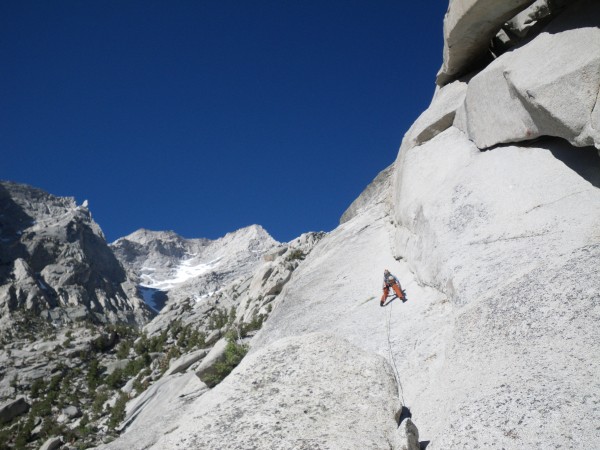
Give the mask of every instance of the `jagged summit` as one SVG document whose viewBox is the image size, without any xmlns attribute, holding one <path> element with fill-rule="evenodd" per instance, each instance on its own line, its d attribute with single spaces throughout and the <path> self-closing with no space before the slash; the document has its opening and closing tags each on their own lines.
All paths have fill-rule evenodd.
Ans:
<svg viewBox="0 0 600 450">
<path fill-rule="evenodd" d="M 147 244 L 158 239 L 167 240 L 169 239 L 174 240 L 181 240 L 185 239 L 174 231 L 170 230 L 161 231 L 157 231 L 141 228 L 126 236 L 119 238 L 112 243 L 112 245 L 116 244 L 120 241 L 125 240 L 142 244 Z"/>
<path fill-rule="evenodd" d="M 2 181 L 0 185 L 0 309 L 3 321 L 8 326 L 10 312 L 28 309 L 55 321 L 68 321 L 85 318 L 103 321 L 121 321 L 144 323 L 152 315 L 140 299 L 130 292 L 132 285 L 124 270 L 108 246 L 100 228 L 93 219 L 87 206 L 76 204 L 74 198 L 54 196 L 42 190 L 27 185 Z"/>
</svg>

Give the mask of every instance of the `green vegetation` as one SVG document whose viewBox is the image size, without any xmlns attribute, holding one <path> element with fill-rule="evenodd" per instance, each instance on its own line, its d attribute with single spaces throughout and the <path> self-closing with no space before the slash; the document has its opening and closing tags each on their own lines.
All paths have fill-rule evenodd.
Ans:
<svg viewBox="0 0 600 450">
<path fill-rule="evenodd" d="M 127 340 L 123 340 L 119 345 L 116 355 L 118 359 L 124 359 L 128 357 L 131 347 L 131 343 Z"/>
<path fill-rule="evenodd" d="M 134 343 L 133 347 L 136 353 L 141 356 L 146 354 L 160 352 L 164 351 L 165 344 L 168 338 L 168 331 L 166 330 L 160 334 L 149 339 L 145 333 L 140 336 L 138 340 Z"/>
<path fill-rule="evenodd" d="M 304 260 L 306 256 L 306 255 L 302 250 L 298 249 L 293 249 L 286 257 L 286 261 L 300 260 Z"/>
<path fill-rule="evenodd" d="M 229 323 L 229 316 L 226 310 L 221 308 L 217 308 L 213 312 L 209 319 L 208 326 L 208 330 L 217 330 L 222 328 Z"/>
<path fill-rule="evenodd" d="M 150 383 L 147 379 L 148 375 L 150 375 L 150 371 L 148 370 L 142 370 L 137 376 L 134 380 L 133 385 L 134 390 L 135 388 L 136 394 L 139 394 L 143 392 L 148 388 Z"/>
<path fill-rule="evenodd" d="M 110 412 L 110 416 L 108 421 L 108 425 L 109 429 L 114 430 L 120 423 L 125 417 L 125 407 L 128 400 L 127 394 L 121 393 L 118 398 Z"/>
<path fill-rule="evenodd" d="M 88 369 L 87 380 L 88 390 L 91 392 L 95 390 L 101 383 L 101 376 L 100 372 L 99 363 L 95 356 L 89 360 Z"/>
<path fill-rule="evenodd" d="M 0 449 L 35 449 L 50 435 L 63 435 L 74 448 L 83 449 L 97 444 L 100 424 L 106 424 L 112 436 L 116 436 L 119 425 L 125 416 L 125 406 L 130 396 L 137 395 L 146 390 L 152 382 L 157 370 L 164 372 L 168 367 L 171 360 L 191 351 L 207 347 L 207 336 L 200 326 L 209 331 L 220 330 L 211 342 L 224 334 L 228 340 L 223 359 L 215 364 L 214 372 L 206 383 L 212 386 L 218 384 L 239 364 L 249 349 L 238 341 L 253 331 L 261 328 L 267 315 L 255 313 L 249 322 L 236 323 L 236 309 L 216 306 L 203 323 L 185 323 L 180 320 L 172 322 L 167 329 L 151 337 L 129 325 L 106 325 L 83 322 L 75 328 L 67 330 L 61 339 L 61 333 L 47 327 L 32 314 L 24 314 L 19 323 L 32 336 L 41 331 L 38 336 L 47 336 L 63 343 L 52 350 L 49 345 L 43 355 L 52 366 L 52 376 L 30 381 L 10 374 L 10 383 L 18 393 L 27 393 L 32 407 L 28 413 L 0 427 Z M 77 426 L 57 423 L 56 419 L 64 407 L 75 406 L 84 412 Z M 103 365 L 116 359 L 122 363 L 109 374 Z M 130 394 L 124 394 L 118 390 L 129 383 L 134 387 Z M 69 347 L 74 348 L 67 354 L 72 358 L 67 361 L 60 352 Z M 0 344 L 10 342 L 8 330 L 1 338 Z M 90 342 L 87 349 L 83 344 L 82 335 Z M 114 403 L 112 407 L 108 406 L 111 399 Z"/>
<path fill-rule="evenodd" d="M 262 326 L 266 317 L 264 314 L 258 314 L 254 311 L 251 322 L 245 323 L 243 322 L 240 326 L 240 331 L 241 337 L 245 337 L 252 331 L 259 330 Z"/>
<path fill-rule="evenodd" d="M 216 363 L 212 374 L 206 376 L 204 381 L 209 387 L 213 387 L 222 381 L 242 360 L 248 351 L 247 345 L 240 344 L 236 343 L 234 339 L 230 338 L 226 348 L 223 360 Z"/>
<path fill-rule="evenodd" d="M 46 391 L 46 384 L 43 378 L 41 378 L 34 381 L 33 382 L 30 389 L 30 395 L 32 399 L 36 399 L 42 394 Z"/>
<path fill-rule="evenodd" d="M 104 405 L 109 398 L 108 390 L 101 390 L 97 392 L 93 401 L 91 409 L 95 419 L 96 419 L 104 415 Z"/>
<path fill-rule="evenodd" d="M 25 448 L 27 443 L 31 440 L 31 435 L 34 428 L 34 422 L 32 416 L 30 415 L 18 432 L 15 439 L 15 448 L 20 449 Z"/>
</svg>

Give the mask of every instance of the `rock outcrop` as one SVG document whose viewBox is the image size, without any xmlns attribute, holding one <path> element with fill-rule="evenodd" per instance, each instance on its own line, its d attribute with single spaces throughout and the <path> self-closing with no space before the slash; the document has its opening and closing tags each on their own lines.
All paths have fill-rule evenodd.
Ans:
<svg viewBox="0 0 600 450">
<path fill-rule="evenodd" d="M 513 0 L 501 2 L 490 0 L 451 0 L 444 21 L 444 42 L 443 63 L 437 75 L 437 85 L 442 86 L 472 72 L 478 71 L 492 60 L 508 50 L 521 44 L 539 32 L 546 25 L 574 3 L 567 0 Z"/>
<path fill-rule="evenodd" d="M 437 89 L 428 109 L 422 113 L 407 132 L 404 139 L 407 145 L 412 146 L 420 145 L 426 142 L 453 125 L 455 119 L 456 111 L 463 105 L 467 90 L 467 83 L 458 80 Z"/>
<path fill-rule="evenodd" d="M 18 398 L 4 403 L 0 405 L 0 424 L 3 424 L 9 422 L 16 417 L 26 413 L 30 408 L 30 406 L 22 396 Z"/>
<path fill-rule="evenodd" d="M 386 196 L 381 193 L 388 193 L 392 175 L 395 168 L 391 165 L 379 173 L 376 177 L 359 196 L 356 200 L 354 200 L 340 218 L 340 224 L 347 222 L 358 215 L 364 208 L 369 207 L 374 199 L 379 199 L 375 201 L 385 201 Z"/>
<path fill-rule="evenodd" d="M 72 198 L 56 197 L 33 187 L 9 182 L 0 182 L 0 308 L 4 330 L 11 328 L 10 314 L 19 311 L 28 311 L 58 323 L 86 319 L 103 322 L 126 322 L 142 324 L 150 319 L 151 313 L 142 300 L 134 295 L 133 286 L 107 244 L 99 227 L 93 220 L 87 207 L 77 205 Z"/>
<path fill-rule="evenodd" d="M 478 65 L 480 61 L 488 56 L 486 53 L 491 41 L 503 24 L 533 2 L 533 0 L 507 0 L 499 2 L 495 0 L 451 0 L 444 21 L 444 43 L 443 64 L 437 76 L 437 84 L 442 85 L 470 71 Z"/>
<path fill-rule="evenodd" d="M 229 449 L 272 448 L 288 449 L 295 448 L 331 448 L 358 449 L 402 448 L 401 435 L 397 432 L 396 413 L 401 407 L 392 369 L 383 358 L 363 351 L 342 339 L 324 334 L 311 334 L 296 338 L 290 338 L 279 341 L 246 358 L 225 381 L 193 402 L 176 423 L 171 423 L 158 440 L 143 438 L 137 442 L 138 448 L 162 449 L 183 447 L 190 448 L 225 448 Z M 108 449 L 124 448 L 122 440 L 99 448 Z"/>
<path fill-rule="evenodd" d="M 457 113 L 455 124 L 482 150 L 499 144 L 530 140 L 543 136 L 561 137 L 576 146 L 595 146 L 600 149 L 600 106 L 598 98 L 600 87 L 600 4 L 592 0 L 577 1 L 553 21 L 528 43 L 502 55 L 470 80 L 464 104 Z"/>
<path fill-rule="evenodd" d="M 39 450 L 58 450 L 64 443 L 64 442 L 62 437 L 52 437 L 47 440 L 44 443 L 40 448 Z"/>
</svg>

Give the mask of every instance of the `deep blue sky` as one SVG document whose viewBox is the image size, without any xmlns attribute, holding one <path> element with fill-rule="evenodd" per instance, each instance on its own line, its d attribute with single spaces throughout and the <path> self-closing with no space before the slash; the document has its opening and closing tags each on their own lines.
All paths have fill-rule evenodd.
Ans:
<svg viewBox="0 0 600 450">
<path fill-rule="evenodd" d="M 375 176 L 395 159 L 403 134 L 430 101 L 442 53 L 442 19 L 448 3 L 442 0 L 413 2 L 373 0 L 173 1 L 36 1 L 17 0 L 0 2 L 0 178 L 30 184 L 57 195 L 88 199 L 93 216 L 111 241 L 141 228 L 175 231 L 187 237 L 216 238 L 241 227 L 258 222 L 279 241 L 291 240 L 302 232 L 334 229 L 341 214 Z"/>
</svg>

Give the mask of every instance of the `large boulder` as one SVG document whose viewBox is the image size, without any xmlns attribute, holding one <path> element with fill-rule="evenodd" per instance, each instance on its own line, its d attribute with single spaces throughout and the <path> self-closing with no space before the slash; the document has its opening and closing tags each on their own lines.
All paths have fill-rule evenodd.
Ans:
<svg viewBox="0 0 600 450">
<path fill-rule="evenodd" d="M 30 406 L 26 401 L 24 397 L 19 397 L 19 398 L 3 403 L 0 407 L 0 424 L 9 422 L 13 419 L 28 412 L 30 408 Z"/>
<path fill-rule="evenodd" d="M 62 436 L 57 436 L 59 437 L 52 437 L 48 438 L 40 448 L 39 450 L 57 450 L 63 445 L 64 441 Z"/>
<path fill-rule="evenodd" d="M 217 341 L 217 342 L 204 358 L 195 371 L 196 375 L 204 382 L 208 383 L 209 378 L 215 374 L 215 365 L 224 359 L 228 341 L 225 337 Z"/>
<path fill-rule="evenodd" d="M 120 359 L 122 360 L 111 361 L 106 363 L 105 366 L 106 370 L 106 374 L 109 375 L 116 371 L 117 370 L 124 370 L 127 366 L 129 364 L 130 360 L 126 359 Z"/>
<path fill-rule="evenodd" d="M 164 376 L 180 373 L 185 371 L 194 364 L 199 361 L 206 356 L 210 349 L 201 349 L 199 350 L 193 351 L 182 356 L 173 361 L 170 362 L 169 367 L 165 372 Z"/>
<path fill-rule="evenodd" d="M 82 414 L 81 410 L 77 407 L 73 405 L 71 405 L 63 409 L 62 413 L 67 417 L 70 419 L 74 419 L 82 416 Z"/>
<path fill-rule="evenodd" d="M 595 146 L 600 149 L 600 107 L 598 103 L 598 94 L 600 87 L 600 3 L 590 0 L 582 0 L 574 4 L 529 43 L 504 54 L 470 80 L 463 107 L 457 112 L 454 124 L 468 135 L 481 150 L 498 144 L 529 140 L 544 136 L 560 137 L 577 146 Z"/>
</svg>

